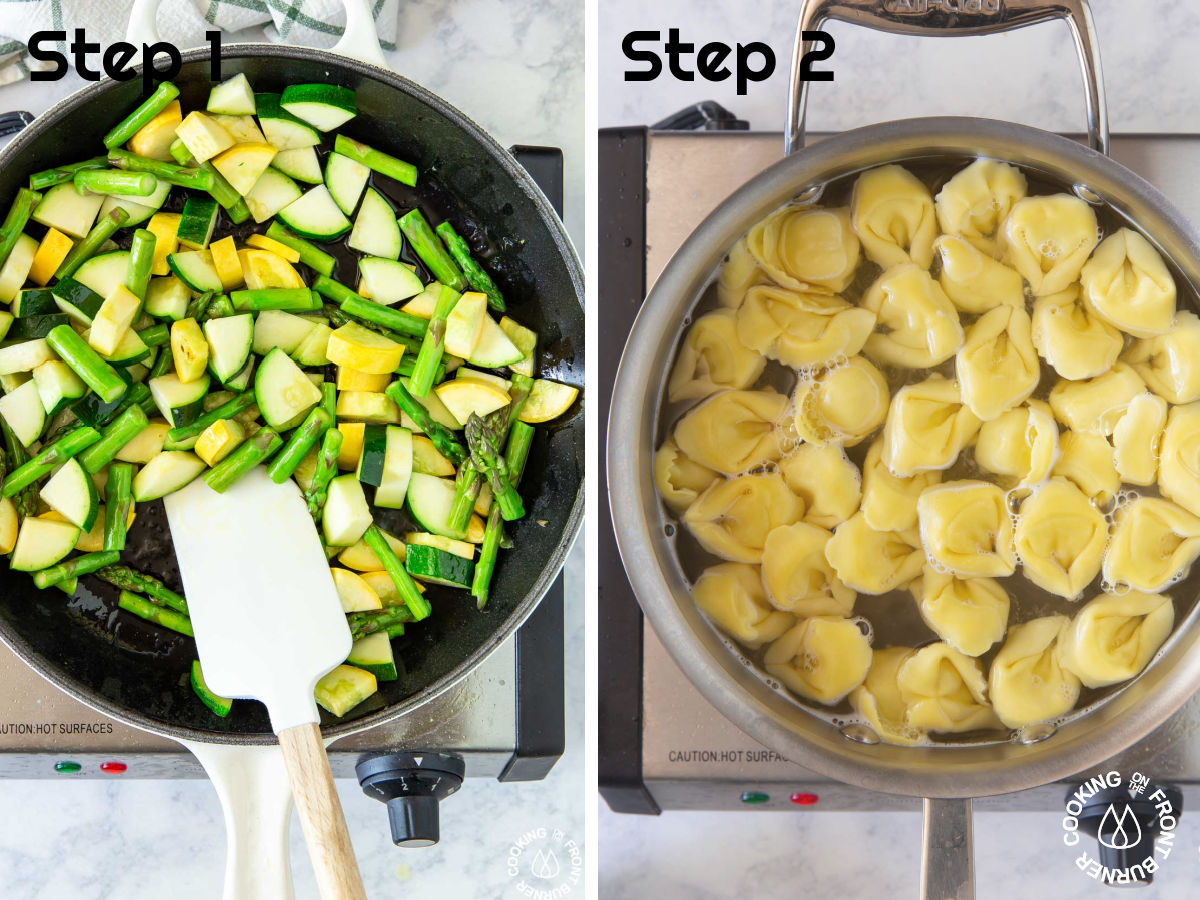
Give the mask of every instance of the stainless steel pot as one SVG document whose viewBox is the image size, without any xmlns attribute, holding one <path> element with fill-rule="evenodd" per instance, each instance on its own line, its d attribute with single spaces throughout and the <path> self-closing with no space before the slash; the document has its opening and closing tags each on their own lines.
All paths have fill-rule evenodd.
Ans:
<svg viewBox="0 0 1200 900">
<path fill-rule="evenodd" d="M 1200 284 L 1200 233 L 1151 185 L 1105 155 L 1108 141 L 1099 59 L 1087 0 L 945 0 L 938 5 L 910 0 L 806 0 L 800 16 L 786 144 L 789 156 L 740 188 L 701 224 L 670 261 L 645 302 L 625 348 L 615 384 L 608 437 L 608 480 L 615 530 L 626 571 L 643 610 L 678 665 L 709 701 L 747 734 L 795 762 L 831 778 L 872 790 L 927 798 L 922 893 L 929 898 L 972 896 L 969 798 L 1018 791 L 1068 777 L 1097 764 L 1138 741 L 1175 712 L 1200 684 L 1200 611 L 1194 609 L 1178 626 L 1156 663 L 1129 686 L 1037 742 L 914 748 L 852 742 L 835 727 L 773 690 L 734 656 L 697 609 L 667 533 L 652 474 L 659 406 L 682 325 L 736 239 L 772 210 L 841 176 L 889 162 L 986 156 L 1011 161 L 1102 201 L 1139 226 L 1192 284 Z M 1075 37 L 1088 87 L 1089 146 L 1022 124 L 952 116 L 888 122 L 847 132 L 802 150 L 807 82 L 800 81 L 798 62 L 807 48 L 802 34 L 832 17 L 891 32 L 937 35 L 996 32 L 1054 18 L 1067 18 Z"/>
</svg>

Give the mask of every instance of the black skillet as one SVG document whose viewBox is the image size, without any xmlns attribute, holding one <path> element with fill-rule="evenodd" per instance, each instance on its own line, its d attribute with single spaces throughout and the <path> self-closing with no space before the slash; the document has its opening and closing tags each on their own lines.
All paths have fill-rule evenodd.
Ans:
<svg viewBox="0 0 1200 900">
<path fill-rule="evenodd" d="M 223 48 L 222 78 L 244 71 L 256 91 L 280 91 L 289 83 L 334 82 L 357 90 L 358 116 L 339 131 L 417 165 L 421 175 L 416 191 L 376 174 L 371 183 L 389 197 L 399 213 L 418 204 L 433 225 L 448 218 L 501 286 L 513 318 L 540 334 L 538 376 L 584 385 L 583 274 L 564 230 L 546 198 L 512 156 L 460 112 L 416 84 L 389 71 L 317 49 L 257 44 Z M 261 745 L 275 741 L 262 705 L 238 702 L 226 720 L 211 714 L 192 693 L 185 675 L 195 654 L 192 642 L 116 610 L 116 592 L 88 575 L 73 598 L 36 588 L 28 575 L 0 571 L 0 639 L 32 667 L 71 696 L 117 719 L 179 740 Z M 395 643 L 400 680 L 380 684 L 380 694 L 342 718 L 322 723 L 327 740 L 378 725 L 414 710 L 463 677 L 511 634 L 532 611 L 560 569 L 583 519 L 584 421 L 580 402 L 561 419 L 538 429 L 520 488 L 529 513 L 508 527 L 515 549 L 501 553 L 487 607 L 480 612 L 465 591 L 431 589 L 433 616 Z M 141 78 L 126 82 L 105 80 L 73 94 L 38 118 L 0 154 L 0 198 L 12 197 L 31 172 L 96 155 L 104 133 L 142 100 Z M 124 560 L 181 588 L 162 503 L 140 505 Z M 184 108 L 203 108 L 210 84 L 208 51 L 185 52 L 183 68 L 175 80 Z M 326 247 L 339 258 L 334 277 L 354 285 L 354 255 L 339 244 Z M 244 231 L 223 218 L 217 236 Z M 404 528 L 402 512 L 383 524 Z"/>
</svg>

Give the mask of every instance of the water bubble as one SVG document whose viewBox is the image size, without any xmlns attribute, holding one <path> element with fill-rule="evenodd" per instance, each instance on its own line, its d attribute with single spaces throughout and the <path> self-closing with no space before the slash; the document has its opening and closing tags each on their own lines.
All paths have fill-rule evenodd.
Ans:
<svg viewBox="0 0 1200 900">
<path fill-rule="evenodd" d="M 843 737 L 849 740 L 866 745 L 875 745 L 880 743 L 880 737 L 872 728 L 867 725 L 859 723 L 842 726 L 839 730 Z"/>
<path fill-rule="evenodd" d="M 1032 745 L 1048 739 L 1056 733 L 1058 727 L 1051 723 L 1041 723 L 1039 724 L 1027 725 L 1016 731 L 1013 738 L 1017 743 L 1025 745 Z"/>
<path fill-rule="evenodd" d="M 1076 183 L 1073 187 L 1073 193 L 1088 204 L 1098 206 L 1103 204 L 1104 200 L 1095 190 L 1084 184 L 1080 183 Z"/>
</svg>

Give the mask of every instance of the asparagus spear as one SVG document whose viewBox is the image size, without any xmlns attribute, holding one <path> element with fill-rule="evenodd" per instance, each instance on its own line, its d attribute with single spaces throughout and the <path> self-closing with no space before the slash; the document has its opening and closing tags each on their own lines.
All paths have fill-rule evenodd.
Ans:
<svg viewBox="0 0 1200 900">
<path fill-rule="evenodd" d="M 118 603 L 121 609 L 147 620 L 182 634 L 195 637 L 189 617 L 174 610 L 155 605 L 143 597 L 127 590 L 121 590 Z"/>
<path fill-rule="evenodd" d="M 413 620 L 413 615 L 407 606 L 400 605 L 377 610 L 356 612 L 347 614 L 347 622 L 350 629 L 352 638 L 356 640 L 374 633 L 389 630 L 393 627 Z"/>
<path fill-rule="evenodd" d="M 462 292 L 469 286 L 467 280 L 439 238 L 432 230 L 419 208 L 415 208 L 397 220 L 401 230 L 421 260 L 431 272 L 436 280 L 457 292 Z"/>
<path fill-rule="evenodd" d="M 321 275 L 331 276 L 336 262 L 335 258 L 308 241 L 294 234 L 284 226 L 277 221 L 272 221 L 266 233 L 267 237 L 271 238 L 289 247 L 299 253 L 301 262 Z"/>
<path fill-rule="evenodd" d="M 202 293 L 191 301 L 186 310 L 185 318 L 191 318 L 199 322 L 203 321 L 205 315 L 216 296 L 212 291 Z"/>
<path fill-rule="evenodd" d="M 120 555 L 117 550 L 106 550 L 81 555 L 69 561 L 59 563 L 46 569 L 35 572 L 33 578 L 36 586 L 42 589 L 60 584 L 68 579 L 93 572 L 102 567 L 116 563 Z"/>
<path fill-rule="evenodd" d="M 68 325 L 59 325 L 50 331 L 46 338 L 49 345 L 68 366 L 104 401 L 111 402 L 121 396 L 127 388 L 126 382 L 119 377 L 114 369 Z"/>
<path fill-rule="evenodd" d="M 436 227 L 436 234 L 442 239 L 450 254 L 463 272 L 471 287 L 487 295 L 489 307 L 499 312 L 506 311 L 506 305 L 499 288 L 484 269 L 472 258 L 468 244 L 455 230 L 449 221 L 444 221 Z"/>
<path fill-rule="evenodd" d="M 293 431 L 286 445 L 268 467 L 268 474 L 275 483 L 282 483 L 290 477 L 300 462 L 324 432 L 334 424 L 334 418 L 319 404 L 311 410 L 301 425 Z"/>
<path fill-rule="evenodd" d="M 507 409 L 501 409 L 483 418 L 472 412 L 465 426 L 465 434 L 474 467 L 487 477 L 492 487 L 493 497 L 505 520 L 510 521 L 521 518 L 524 514 L 523 504 L 509 477 L 507 463 L 500 450 L 507 433 L 508 422 Z"/>
<path fill-rule="evenodd" d="M 372 549 L 381 562 L 415 621 L 427 618 L 431 612 L 431 607 L 413 580 L 377 525 L 373 523 L 368 528 L 363 537 L 364 542 Z"/>
<path fill-rule="evenodd" d="M 330 428 L 336 420 L 336 409 L 337 393 L 336 384 L 326 381 L 320 385 L 322 396 L 320 406 L 327 414 L 331 421 Z"/>
<path fill-rule="evenodd" d="M 154 233 L 139 227 L 134 231 L 130 247 L 130 259 L 126 285 L 129 290 L 140 299 L 144 300 L 151 275 L 156 239 Z"/>
<path fill-rule="evenodd" d="M 263 427 L 203 476 L 205 483 L 216 492 L 222 493 L 234 484 L 249 471 L 276 451 L 282 443 L 282 439 L 275 430 L 269 427 Z"/>
<path fill-rule="evenodd" d="M 219 420 L 233 418 L 255 403 L 254 393 L 247 391 L 234 397 L 200 416 L 189 425 L 174 427 L 167 432 L 166 441 L 170 444 L 176 444 L 193 438 L 197 438 L 210 426 Z"/>
<path fill-rule="evenodd" d="M 151 378 L 162 376 L 172 371 L 174 367 L 173 354 L 169 342 L 160 345 L 159 353 L 150 370 L 148 377 Z"/>
<path fill-rule="evenodd" d="M 448 527 L 460 535 L 464 533 L 483 483 L 482 474 L 469 458 L 461 466 L 456 477 L 456 494 L 447 523 Z M 509 434 L 528 398 L 533 386 L 533 379 L 519 373 L 513 373 L 510 390 L 510 403 L 506 409 L 505 429 Z"/>
<path fill-rule="evenodd" d="M 460 298 L 460 294 L 445 285 L 441 285 L 432 316 L 428 324 L 409 383 L 409 388 L 416 397 L 423 397 L 427 395 L 432 386 L 436 368 L 441 363 L 444 349 L 444 341 L 447 318 Z"/>
<path fill-rule="evenodd" d="M 79 461 L 88 473 L 93 474 L 111 463 L 122 447 L 148 427 L 149 421 L 147 416 L 140 406 L 134 405 L 128 408 L 106 427 L 100 440 L 94 443 L 79 455 Z"/>
<path fill-rule="evenodd" d="M 213 173 L 201 168 L 190 168 L 163 161 L 147 158 L 125 150 L 115 149 L 109 152 L 108 160 L 111 164 L 129 172 L 147 174 L 173 185 L 196 190 L 211 191 L 214 183 Z"/>
<path fill-rule="evenodd" d="M 213 300 L 208 307 L 206 318 L 211 319 L 220 318 L 234 315 L 235 311 L 234 306 L 227 295 L 222 294 Z"/>
<path fill-rule="evenodd" d="M 160 322 L 137 331 L 138 336 L 147 346 L 152 348 L 159 346 L 168 342 L 170 334 L 168 323 Z"/>
<path fill-rule="evenodd" d="M 20 188 L 0 228 L 0 265 L 6 262 L 18 239 L 22 234 L 32 212 L 41 199 L 41 195 L 27 188 Z"/>
<path fill-rule="evenodd" d="M 179 95 L 179 89 L 171 82 L 163 81 L 149 97 L 105 136 L 104 141 L 105 147 L 111 150 L 125 143 Z"/>
<path fill-rule="evenodd" d="M 109 565 L 97 570 L 95 575 L 108 583 L 125 590 L 137 592 L 148 595 L 149 602 L 157 606 L 164 606 L 186 615 L 189 608 L 184 597 L 168 588 L 157 578 L 123 565 Z"/>
<path fill-rule="evenodd" d="M 117 207 L 101 218 L 94 224 L 87 236 L 72 248 L 55 273 L 56 278 L 61 279 L 71 276 L 86 261 L 92 257 L 109 238 L 127 221 L 129 214 L 125 208 Z"/>
<path fill-rule="evenodd" d="M 6 450 L 6 460 L 9 473 L 22 467 L 29 460 L 29 454 L 3 417 L 0 417 L 0 429 L 2 433 Z M 38 496 L 38 492 L 35 482 L 30 482 L 26 488 L 11 496 L 19 516 L 26 517 L 35 514 Z"/>
<path fill-rule="evenodd" d="M 133 465 L 122 462 L 114 462 L 109 468 L 108 479 L 105 490 L 106 498 L 104 537 L 104 549 L 119 551 L 125 549 L 128 516 L 132 503 L 131 487 L 133 472 Z"/>
<path fill-rule="evenodd" d="M 210 194 L 226 211 L 232 221 L 236 224 L 244 222 L 250 215 L 248 208 L 241 196 L 220 173 L 209 160 L 200 165 L 200 170 L 207 172 L 212 176 L 212 185 L 207 189 Z"/>
<path fill-rule="evenodd" d="M 310 512 L 315 521 L 319 521 L 327 497 L 329 484 L 337 472 L 337 462 L 343 440 L 343 433 L 336 428 L 331 428 L 325 432 L 310 486 L 304 495 Z"/>
<path fill-rule="evenodd" d="M 480 550 L 480 557 L 475 566 L 471 593 L 477 600 L 477 607 L 482 610 L 488 601 L 490 580 L 493 573 L 499 548 L 504 539 L 502 518 L 497 504 L 490 512 Z M 506 455 L 513 481 L 519 482 L 532 441 L 534 430 L 529 424 L 518 421 L 513 423 L 506 450 Z"/>
<path fill-rule="evenodd" d="M 393 382 L 385 389 L 385 393 L 420 427 L 435 445 L 441 454 L 457 466 L 467 458 L 467 451 L 456 438 L 451 430 L 433 420 L 426 409 L 412 395 L 399 380 Z"/>
<path fill-rule="evenodd" d="M 43 449 L 6 477 L 1 493 L 5 497 L 11 497 L 49 473 L 55 467 L 62 464 L 100 439 L 100 433 L 89 426 L 81 426 L 68 433 L 58 440 Z"/>
<path fill-rule="evenodd" d="M 148 172 L 130 172 L 106 169 L 82 169 L 74 175 L 73 182 L 78 193 L 110 194 L 134 196 L 149 196 L 157 187 L 157 178 Z"/>
<path fill-rule="evenodd" d="M 232 291 L 229 295 L 233 308 L 238 311 L 282 310 L 295 311 L 306 311 L 320 308 L 320 302 L 315 293 L 308 288 L 262 288 Z"/>
<path fill-rule="evenodd" d="M 341 312 L 348 316 L 405 335 L 418 338 L 423 337 L 429 324 L 420 317 L 367 300 L 335 280 L 319 274 L 313 283 L 313 289 L 338 304 Z"/>
<path fill-rule="evenodd" d="M 35 191 L 41 191 L 58 184 L 73 180 L 74 176 L 78 171 L 86 169 L 98 169 L 107 167 L 108 161 L 107 156 L 99 156 L 79 162 L 63 165 L 32 174 L 29 179 L 29 188 Z"/>
<path fill-rule="evenodd" d="M 416 185 L 417 177 L 417 170 L 415 166 L 338 133 L 335 139 L 334 151 L 357 161 L 371 169 L 411 187 Z"/>
</svg>

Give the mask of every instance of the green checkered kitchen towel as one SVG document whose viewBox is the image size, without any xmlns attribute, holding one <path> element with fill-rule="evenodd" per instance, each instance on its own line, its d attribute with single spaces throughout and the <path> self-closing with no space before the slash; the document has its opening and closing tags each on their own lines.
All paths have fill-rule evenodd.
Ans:
<svg viewBox="0 0 1200 900">
<path fill-rule="evenodd" d="M 344 0 L 163 0 L 157 22 L 162 38 L 184 49 L 205 44 L 205 32 L 217 28 L 230 33 L 261 28 L 269 40 L 308 46 L 330 47 L 342 33 L 345 18 Z M 22 79 L 31 67 L 45 66 L 26 55 L 26 43 L 32 33 L 43 30 L 65 30 L 70 38 L 76 28 L 85 28 L 88 41 L 101 43 L 102 48 L 124 38 L 133 0 L 0 0 L 0 85 Z M 399 0 L 369 0 L 384 50 L 395 49 Z M 259 39 L 254 31 L 248 39 Z"/>
</svg>

